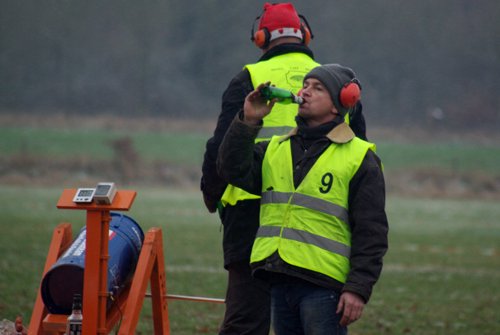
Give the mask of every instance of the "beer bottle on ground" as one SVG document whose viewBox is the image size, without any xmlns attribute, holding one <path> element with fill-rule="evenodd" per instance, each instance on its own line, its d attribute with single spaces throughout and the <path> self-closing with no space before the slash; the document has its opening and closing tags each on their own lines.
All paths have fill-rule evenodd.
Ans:
<svg viewBox="0 0 500 335">
<path fill-rule="evenodd" d="M 73 298 L 72 311 L 71 315 L 67 318 L 67 324 L 66 335 L 82 335 L 82 322 L 83 318 L 82 313 L 82 300 L 80 294 L 74 294 Z"/>
</svg>

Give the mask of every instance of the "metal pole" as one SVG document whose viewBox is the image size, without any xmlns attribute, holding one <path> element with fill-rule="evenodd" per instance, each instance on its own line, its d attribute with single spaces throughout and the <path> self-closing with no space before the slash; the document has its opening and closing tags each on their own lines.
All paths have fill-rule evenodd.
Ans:
<svg viewBox="0 0 500 335">
<path fill-rule="evenodd" d="M 192 296 L 178 295 L 167 294 L 165 298 L 172 300 L 178 300 L 195 301 L 199 302 L 216 303 L 222 304 L 226 302 L 224 299 L 215 298 L 199 297 Z M 145 297 L 149 297 L 153 296 L 149 293 L 146 293 Z"/>
</svg>

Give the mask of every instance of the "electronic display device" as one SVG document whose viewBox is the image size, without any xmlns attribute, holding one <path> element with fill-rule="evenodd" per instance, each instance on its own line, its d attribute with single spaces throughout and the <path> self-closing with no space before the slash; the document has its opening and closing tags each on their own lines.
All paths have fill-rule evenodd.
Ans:
<svg viewBox="0 0 500 335">
<path fill-rule="evenodd" d="M 78 188 L 75 195 L 73 199 L 73 202 L 78 203 L 90 203 L 93 201 L 93 197 L 95 192 L 95 188 Z"/>
<path fill-rule="evenodd" d="M 101 182 L 97 184 L 93 198 L 95 200 L 96 204 L 103 205 L 107 205 L 111 204 L 116 194 L 116 188 L 114 183 L 110 182 Z"/>
</svg>

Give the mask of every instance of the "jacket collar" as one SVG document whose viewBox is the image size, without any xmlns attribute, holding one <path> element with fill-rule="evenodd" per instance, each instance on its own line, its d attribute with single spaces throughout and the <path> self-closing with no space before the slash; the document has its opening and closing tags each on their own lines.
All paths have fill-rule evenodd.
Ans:
<svg viewBox="0 0 500 335">
<path fill-rule="evenodd" d="M 314 56 L 312 50 L 304 44 L 294 43 L 287 43 L 285 44 L 279 44 L 270 49 L 259 58 L 259 62 L 260 61 L 268 60 L 274 57 L 284 54 L 294 52 L 300 52 L 305 54 L 309 56 L 314 59 Z"/>
<path fill-rule="evenodd" d="M 347 143 L 352 140 L 355 136 L 354 132 L 352 130 L 348 124 L 344 122 L 342 122 L 335 127 L 327 134 L 327 138 L 334 143 L 342 144 Z"/>
</svg>

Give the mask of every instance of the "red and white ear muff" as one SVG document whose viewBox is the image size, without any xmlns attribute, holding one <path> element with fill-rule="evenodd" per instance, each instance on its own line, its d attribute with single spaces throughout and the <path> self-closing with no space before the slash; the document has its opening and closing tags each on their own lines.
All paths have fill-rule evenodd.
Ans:
<svg viewBox="0 0 500 335">
<path fill-rule="evenodd" d="M 361 87 L 359 81 L 356 79 L 354 79 L 344 85 L 340 92 L 339 96 L 339 100 L 341 104 L 344 108 L 353 108 L 361 98 Z"/>
</svg>

